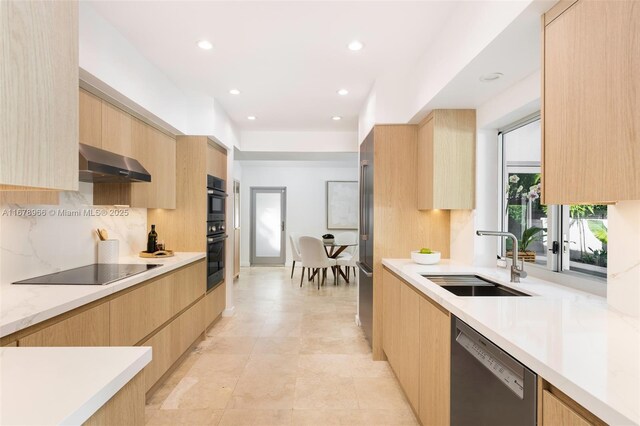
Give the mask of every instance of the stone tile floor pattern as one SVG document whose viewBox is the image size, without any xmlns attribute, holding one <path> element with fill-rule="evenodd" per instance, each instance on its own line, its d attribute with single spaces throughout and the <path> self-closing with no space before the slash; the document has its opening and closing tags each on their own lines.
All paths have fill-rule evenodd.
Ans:
<svg viewBox="0 0 640 426">
<path fill-rule="evenodd" d="M 278 267 L 242 268 L 239 279 L 234 283 L 235 316 L 220 319 L 208 332 L 206 337 L 152 396 L 146 405 L 146 425 L 414 425 L 418 424 L 387 362 L 371 360 L 371 352 L 360 328 L 354 324 L 357 288 L 354 284 L 334 286 L 332 277 L 319 291 L 312 283 L 299 287 L 300 270 L 290 279 L 290 269 Z"/>
</svg>

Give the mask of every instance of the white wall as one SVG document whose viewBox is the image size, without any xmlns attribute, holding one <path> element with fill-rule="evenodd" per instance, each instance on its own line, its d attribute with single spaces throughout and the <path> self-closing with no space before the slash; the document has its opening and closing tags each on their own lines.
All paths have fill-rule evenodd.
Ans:
<svg viewBox="0 0 640 426">
<path fill-rule="evenodd" d="M 540 75 L 537 71 L 488 101 L 477 109 L 476 174 L 476 209 L 472 211 L 464 210 L 451 211 L 451 259 L 469 264 L 481 266 L 495 266 L 498 243 L 497 238 L 475 236 L 476 229 L 499 230 L 499 216 L 498 147 L 498 129 L 529 115 L 539 109 L 540 95 Z"/>
<path fill-rule="evenodd" d="M 289 233 L 321 237 L 325 233 L 338 233 L 342 231 L 326 229 L 326 181 L 333 180 L 358 181 L 358 168 L 356 163 L 316 161 L 292 162 L 242 161 L 241 195 L 241 222 L 242 226 L 241 241 L 241 266 L 249 266 L 250 256 L 250 188 L 262 186 L 282 186 L 287 188 L 287 207 L 286 211 L 287 223 L 287 265 L 291 265 L 291 255 L 288 238 Z"/>
<path fill-rule="evenodd" d="M 357 132 L 351 132 L 307 131 L 243 131 L 241 134 L 241 143 L 240 150 L 245 151 L 295 152 L 358 152 L 358 147 Z"/>
<path fill-rule="evenodd" d="M 359 114 L 358 121 L 358 140 L 361 144 L 376 123 L 376 95 L 375 84 L 370 91 L 364 104 Z"/>
</svg>

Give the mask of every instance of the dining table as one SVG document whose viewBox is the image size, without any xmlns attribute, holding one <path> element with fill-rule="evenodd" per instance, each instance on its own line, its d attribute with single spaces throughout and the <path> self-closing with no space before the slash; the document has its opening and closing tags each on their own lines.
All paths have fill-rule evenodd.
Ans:
<svg viewBox="0 0 640 426">
<path fill-rule="evenodd" d="M 348 248 L 357 246 L 359 244 L 356 242 L 351 243 L 345 242 L 337 242 L 323 242 L 326 254 L 330 258 L 335 259 Z M 338 274 L 343 277 L 347 283 L 349 283 L 349 279 L 347 275 L 342 270 L 340 267 L 337 267 Z"/>
<path fill-rule="evenodd" d="M 358 243 L 353 243 L 331 242 L 332 243 L 323 242 L 326 253 L 329 258 L 335 259 L 345 250 L 350 247 L 354 247 L 358 245 Z"/>
</svg>

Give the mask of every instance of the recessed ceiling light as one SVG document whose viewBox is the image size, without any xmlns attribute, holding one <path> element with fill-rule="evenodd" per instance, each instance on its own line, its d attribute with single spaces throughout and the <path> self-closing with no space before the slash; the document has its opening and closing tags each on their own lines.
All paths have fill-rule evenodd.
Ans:
<svg viewBox="0 0 640 426">
<path fill-rule="evenodd" d="M 332 120 L 337 121 L 341 120 L 343 118 L 340 116 L 334 116 L 333 115 Z"/>
<path fill-rule="evenodd" d="M 357 51 L 361 50 L 364 46 L 365 45 L 361 42 L 357 40 L 355 40 L 348 44 L 348 48 L 353 51 Z"/>
<path fill-rule="evenodd" d="M 240 90 L 236 89 L 230 89 L 229 92 L 230 94 L 235 95 L 239 95 L 241 93 Z"/>
<path fill-rule="evenodd" d="M 480 77 L 480 81 L 485 82 L 490 82 L 495 81 L 499 79 L 503 76 L 503 74 L 499 72 L 495 72 L 493 73 L 485 74 Z"/>
<path fill-rule="evenodd" d="M 213 47 L 212 43 L 207 40 L 201 40 L 197 42 L 197 46 L 202 49 L 205 50 L 209 50 L 213 48 Z"/>
<path fill-rule="evenodd" d="M 250 120 L 256 120 L 256 116 L 248 116 L 247 119 Z"/>
<path fill-rule="evenodd" d="M 342 96 L 348 95 L 349 93 L 350 92 L 346 89 L 341 89 L 337 91 L 338 94 Z"/>
</svg>

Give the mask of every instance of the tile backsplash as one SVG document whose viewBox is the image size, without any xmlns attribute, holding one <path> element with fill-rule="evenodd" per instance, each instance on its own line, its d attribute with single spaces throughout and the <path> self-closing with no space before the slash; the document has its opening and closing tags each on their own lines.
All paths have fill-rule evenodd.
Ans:
<svg viewBox="0 0 640 426">
<path fill-rule="evenodd" d="M 120 256 L 134 255 L 145 249 L 147 229 L 147 210 L 140 208 L 117 208 L 92 205 L 92 184 L 80 182 L 79 192 L 61 192 L 60 197 L 60 204 L 55 206 L 21 206 L 13 204 L 0 205 L 0 283 L 6 283 L 94 263 L 97 259 L 97 241 L 96 228 L 103 228 L 108 231 L 110 239 L 118 239 Z M 26 208 L 32 210 L 29 215 L 25 215 Z"/>
</svg>

